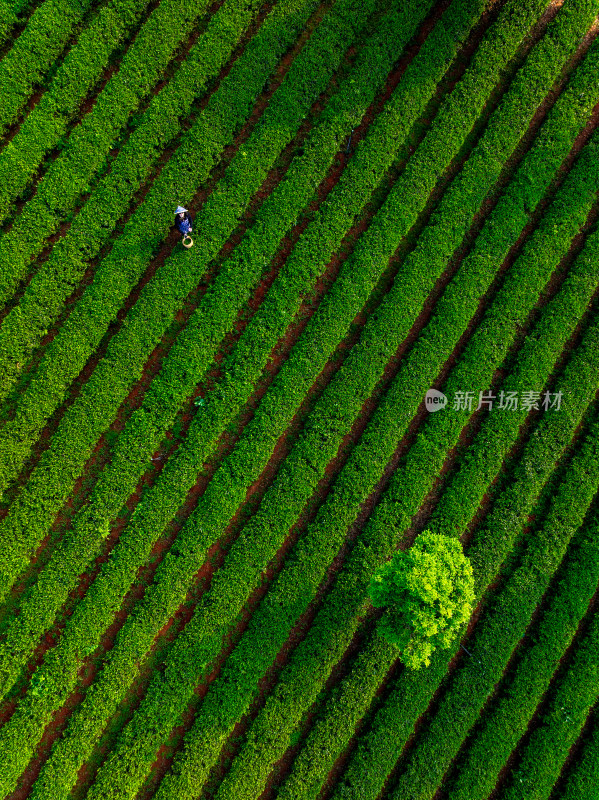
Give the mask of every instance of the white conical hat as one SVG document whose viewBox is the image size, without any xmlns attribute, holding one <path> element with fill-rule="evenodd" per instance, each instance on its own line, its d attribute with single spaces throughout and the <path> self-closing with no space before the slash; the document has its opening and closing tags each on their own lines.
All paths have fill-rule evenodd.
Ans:
<svg viewBox="0 0 599 800">
<path fill-rule="evenodd" d="M 175 211 L 176 214 L 187 212 L 187 209 L 184 208 L 178 205 Z"/>
</svg>

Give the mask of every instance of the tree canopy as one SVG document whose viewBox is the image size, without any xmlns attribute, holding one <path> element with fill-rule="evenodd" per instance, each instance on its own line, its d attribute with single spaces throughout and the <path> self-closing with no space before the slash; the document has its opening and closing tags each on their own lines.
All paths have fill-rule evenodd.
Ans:
<svg viewBox="0 0 599 800">
<path fill-rule="evenodd" d="M 381 633 L 391 643 L 397 645 L 401 652 L 401 660 L 409 667 L 414 669 L 430 663 L 430 655 L 438 648 L 447 648 L 471 614 L 474 600 L 474 584 L 472 568 L 468 559 L 464 554 L 461 543 L 455 538 L 423 531 L 409 550 L 397 552 L 392 559 L 375 571 L 369 589 L 370 598 L 375 607 L 385 607 L 386 611 L 380 622 Z"/>
</svg>

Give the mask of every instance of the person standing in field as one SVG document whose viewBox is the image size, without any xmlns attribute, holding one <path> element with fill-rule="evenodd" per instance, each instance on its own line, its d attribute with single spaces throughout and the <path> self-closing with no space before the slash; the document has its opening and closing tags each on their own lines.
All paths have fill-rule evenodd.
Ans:
<svg viewBox="0 0 599 800">
<path fill-rule="evenodd" d="M 193 220 L 188 210 L 178 205 L 175 212 L 175 219 L 174 224 L 183 237 L 187 236 L 188 234 L 192 232 L 192 228 Z"/>
</svg>

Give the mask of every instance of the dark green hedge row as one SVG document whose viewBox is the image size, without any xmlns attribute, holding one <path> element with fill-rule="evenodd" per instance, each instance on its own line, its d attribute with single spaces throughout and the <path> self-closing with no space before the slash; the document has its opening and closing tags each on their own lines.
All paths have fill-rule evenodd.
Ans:
<svg viewBox="0 0 599 800">
<path fill-rule="evenodd" d="M 522 456 L 513 470 L 513 479 L 499 497 L 468 551 L 475 573 L 477 595 L 482 597 L 487 587 L 492 582 L 515 540 L 525 526 L 541 491 L 595 396 L 599 371 L 599 325 L 596 321 L 568 364 L 560 382 L 570 397 L 569 408 L 547 411 L 525 446 Z M 444 677 L 450 660 L 459 647 L 445 651 L 437 651 L 429 668 L 415 673 L 405 672 L 399 678 L 385 704 L 375 717 L 370 730 L 360 744 L 335 795 L 336 800 L 340 798 L 376 798 L 412 732 L 418 717 L 424 712 Z M 353 672 L 355 699 L 347 707 L 346 742 L 365 712 L 376 689 L 361 682 L 359 672 Z M 397 516 L 393 516 L 393 501 L 388 493 L 371 518 L 371 526 L 383 536 L 389 536 L 395 525 L 401 532 L 406 526 L 405 511 L 399 508 Z M 426 771 L 427 780 L 440 780 L 446 769 L 442 762 L 438 766 L 429 764 Z M 597 445 L 591 435 L 581 458 Z M 551 568 L 552 562 L 545 545 L 540 552 Z M 464 518 L 462 531 L 470 519 Z M 517 611 L 519 600 L 517 596 L 515 602 Z M 512 645 L 518 642 L 519 632 Z M 529 613 L 523 625 L 531 618 Z M 585 479 L 579 483 L 586 487 Z"/>
<path fill-rule="evenodd" d="M 594 719 L 589 737 L 583 744 L 581 752 L 577 755 L 572 769 L 566 780 L 562 796 L 563 800 L 595 800 L 597 791 L 597 777 L 599 773 L 599 708 L 594 711 Z"/>
<path fill-rule="evenodd" d="M 225 178 L 198 215 L 198 225 L 206 224 L 192 251 L 177 248 L 142 291 L 139 300 L 125 320 L 121 332 L 110 341 L 108 351 L 62 420 L 48 450 L 43 454 L 25 489 L 13 504 L 0 530 L 0 539 L 11 542 L 2 552 L 2 592 L 24 565 L 68 495 L 98 439 L 112 421 L 120 406 L 190 290 L 196 285 L 210 259 L 217 254 L 281 149 L 286 145 L 311 102 L 309 92 L 297 101 L 290 116 L 285 107 L 285 92 L 303 93 L 306 84 L 316 93 L 325 85 L 333 65 L 323 64 L 319 70 L 314 65 L 322 51 L 311 45 L 295 62 L 298 66 L 290 71 L 281 91 L 281 99 L 271 103 L 269 117 L 285 114 L 275 134 L 262 127 L 231 164 Z M 176 156 L 162 172 L 107 260 L 112 264 L 88 290 L 50 346 L 40 370 L 29 386 L 26 409 L 7 426 L 15 439 L 28 430 L 41 405 L 58 392 L 48 373 L 63 373 L 77 361 L 77 352 L 83 349 L 85 357 L 75 370 L 75 375 L 101 339 L 119 307 L 130 275 L 150 259 L 152 244 L 147 238 L 146 219 L 164 218 L 165 207 L 172 225 L 172 197 L 192 197 L 198 181 L 204 179 L 238 124 L 249 115 L 255 97 L 304 22 L 309 9 L 304 2 L 294 1 L 293 14 L 276 13 L 260 38 L 256 37 L 240 67 L 229 74 L 225 92 L 214 95 L 206 111 L 191 130 Z M 8 461 L 11 448 L 3 441 L 0 448 Z"/>
<path fill-rule="evenodd" d="M 193 47 L 171 81 L 151 102 L 139 125 L 121 149 L 108 174 L 87 201 L 64 237 L 60 239 L 29 284 L 20 302 L 7 316 L 0 329 L 0 400 L 6 396 L 32 351 L 62 311 L 66 300 L 79 283 L 90 260 L 96 257 L 129 207 L 132 199 L 169 142 L 179 133 L 182 120 L 189 112 L 192 104 L 227 61 L 259 7 L 259 0 L 249 0 L 241 4 L 235 0 L 228 0 L 211 19 L 206 30 Z M 21 436 L 20 449 L 11 448 L 13 471 L 28 451 L 26 438 Z M 123 300 L 141 275 L 132 273 L 130 282 L 119 289 L 126 294 L 113 300 L 115 305 Z M 85 353 L 79 353 L 79 359 L 69 364 L 69 374 L 71 378 L 84 363 Z M 110 260 L 98 269 L 96 279 L 105 278 L 114 262 Z M 161 215 L 146 235 L 153 238 L 158 227 L 164 228 Z M 169 208 L 171 224 L 174 203 Z"/>
<path fill-rule="evenodd" d="M 34 4 L 36 0 L 0 0 L 0 45 L 4 45 L 14 27 L 23 22 L 23 18 Z"/>
<path fill-rule="evenodd" d="M 69 212 L 74 208 L 113 146 L 126 122 L 160 78 L 176 49 L 189 34 L 199 16 L 206 11 L 210 0 L 166 0 L 152 13 L 123 58 L 119 69 L 111 78 L 97 99 L 92 110 L 72 132 L 64 149 L 39 182 L 35 196 L 27 203 L 10 230 L 0 240 L 0 302 L 6 301 L 29 270 L 31 260 L 41 252 L 49 236 L 57 230 Z M 80 0 L 48 0 L 39 10 L 52 3 L 77 7 Z"/>
<path fill-rule="evenodd" d="M 87 93 L 96 85 L 108 63 L 111 55 L 134 30 L 148 4 L 148 0 L 112 0 L 101 9 L 65 57 L 49 87 L 33 110 L 27 115 L 15 137 L 9 141 L 0 153 L 0 222 L 4 221 L 10 213 L 14 200 L 21 195 L 43 161 L 44 157 L 59 141 Z"/>
<path fill-rule="evenodd" d="M 32 15 L 25 29 L 16 40 L 12 47 L 0 62 L 0 133 L 4 133 L 8 125 L 13 122 L 27 101 L 35 86 L 43 80 L 48 70 L 64 49 L 75 28 L 92 6 L 91 0 L 46 0 Z"/>
<path fill-rule="evenodd" d="M 4 44 L 7 39 L 10 32 L 17 23 L 18 17 L 15 6 L 16 4 L 7 0 L 0 0 L 0 44 Z"/>
<path fill-rule="evenodd" d="M 485 800 L 494 789 L 499 774 L 510 754 L 526 731 L 530 720 L 548 687 L 561 658 L 571 643 L 599 583 L 599 527 L 595 518 L 593 525 L 583 527 L 581 536 L 577 537 L 566 559 L 567 563 L 558 586 L 550 591 L 549 605 L 540 623 L 531 632 L 532 644 L 520 658 L 513 675 L 501 685 L 499 697 L 489 712 L 484 712 L 473 737 L 460 758 L 454 777 L 447 788 L 452 800 Z M 561 763 L 557 758 L 556 767 Z M 534 570 L 530 577 L 535 578 Z"/>
<path fill-rule="evenodd" d="M 577 644 L 572 663 L 565 674 L 551 690 L 549 708 L 543 717 L 541 726 L 533 732 L 522 752 L 512 775 L 512 782 L 500 796 L 504 800 L 547 800 L 558 777 L 570 749 L 578 737 L 591 709 L 599 700 L 599 616 L 595 612 L 588 631 Z M 595 794 L 597 790 L 599 776 L 595 773 Z M 580 795 L 576 800 L 583 800 Z"/>
<path fill-rule="evenodd" d="M 285 178 L 258 212 L 256 224 L 251 228 L 233 257 L 222 266 L 202 312 L 203 327 L 196 321 L 193 340 L 189 335 L 189 327 L 174 347 L 157 379 L 151 385 L 140 410 L 134 413 L 114 447 L 111 460 L 98 479 L 86 508 L 73 520 L 73 531 L 67 533 L 38 579 L 32 592 L 20 603 L 19 612 L 0 646 L 1 695 L 11 687 L 39 640 L 83 572 L 98 553 L 102 538 L 100 520 L 113 520 L 135 487 L 151 453 L 170 424 L 180 401 L 186 397 L 198 381 L 225 331 L 216 329 L 224 297 L 231 299 L 249 292 L 262 267 L 262 257 L 267 259 L 312 196 L 314 182 L 325 176 L 341 142 L 358 123 L 409 38 L 427 7 L 417 0 L 418 9 L 406 5 L 378 20 L 376 33 L 361 46 L 358 61 L 323 112 L 323 116 L 304 144 L 304 154 L 293 162 Z M 189 486 L 188 473 L 169 462 L 154 491 L 143 499 L 129 528 L 123 533 L 111 557 L 110 567 L 101 580 L 93 584 L 75 615 L 72 625 L 73 641 L 64 630 L 58 649 L 80 654 L 94 649 L 105 627 L 110 624 L 140 565 L 145 563 L 158 536 L 179 507 Z M 206 446 L 186 446 L 185 454 L 196 461 L 190 476 L 192 481 L 207 457 Z M 137 417 L 145 417 L 146 426 L 136 425 Z"/>
</svg>

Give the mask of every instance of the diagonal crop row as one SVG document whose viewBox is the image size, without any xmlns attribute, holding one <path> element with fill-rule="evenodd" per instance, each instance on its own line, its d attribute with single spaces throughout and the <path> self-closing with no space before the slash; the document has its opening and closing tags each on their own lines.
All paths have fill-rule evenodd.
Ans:
<svg viewBox="0 0 599 800">
<path fill-rule="evenodd" d="M 9 33 L 15 26 L 18 20 L 19 2 L 11 2 L 11 0 L 0 0 L 0 45 L 3 45 L 8 37 Z"/>
<path fill-rule="evenodd" d="M 33 14 L 26 27 L 7 54 L 0 63 L 0 134 L 13 121 L 29 97 L 34 86 L 42 81 L 47 71 L 62 52 L 77 25 L 92 7 L 92 0 L 81 0 L 77 4 L 66 0 L 46 0 Z"/>
<path fill-rule="evenodd" d="M 597 779 L 599 772 L 599 727 L 597 723 L 597 713 L 595 710 L 592 730 L 588 739 L 584 743 L 581 751 L 565 783 L 561 797 L 565 800 L 593 800 L 596 793 Z"/>
<path fill-rule="evenodd" d="M 110 56 L 136 27 L 148 4 L 148 0 L 113 0 L 101 8 L 88 27 L 81 34 L 76 45 L 66 55 L 51 84 L 35 108 L 25 119 L 18 133 L 0 152 L 0 223 L 6 219 L 11 209 L 11 204 L 24 190 L 46 155 L 57 143 L 65 133 L 82 100 L 96 83 L 107 65 Z"/>
<path fill-rule="evenodd" d="M 81 194 L 102 164 L 128 118 L 156 83 L 178 46 L 191 31 L 197 18 L 206 11 L 210 0 L 195 0 L 185 3 L 181 0 L 164 0 L 150 16 L 122 60 L 119 70 L 114 74 L 98 97 L 92 110 L 73 131 L 64 150 L 52 164 L 38 185 L 36 194 L 26 205 L 10 230 L 0 240 L 0 302 L 6 302 L 29 269 L 31 259 L 40 253 L 48 237 L 56 231 L 68 211 L 72 210 Z"/>
<path fill-rule="evenodd" d="M 97 710 L 99 709 L 100 705 L 98 702 L 98 698 L 97 693 L 94 697 L 94 709 Z M 155 617 L 155 615 L 153 614 L 151 614 L 153 620 Z M 64 757 L 64 752 L 63 755 Z"/>
<path fill-rule="evenodd" d="M 333 59 L 339 59 L 345 37 L 353 35 L 348 28 L 344 34 L 335 28 L 336 17 L 334 13 L 332 19 L 295 61 L 270 106 L 263 123 L 228 168 L 227 176 L 205 205 L 198 219 L 204 233 L 190 253 L 177 249 L 142 292 L 140 299 L 126 319 L 122 330 L 110 343 L 107 354 L 61 422 L 58 432 L 33 474 L 26 489 L 13 506 L 5 522 L 9 524 L 13 514 L 28 526 L 32 524 L 29 502 L 34 504 L 37 530 L 18 542 L 4 563 L 29 546 L 39 540 L 40 521 L 47 522 L 40 512 L 43 505 L 53 514 L 68 495 L 74 479 L 83 466 L 101 433 L 110 424 L 120 404 L 185 297 L 197 282 L 210 259 L 216 255 L 276 156 L 292 136 L 313 96 L 318 94 L 333 68 Z M 103 285 L 93 284 L 63 329 L 70 337 L 65 336 L 63 360 L 73 360 L 77 347 L 73 340 L 92 352 L 110 322 L 114 295 L 118 304 L 121 294 L 111 269 Z M 148 196 L 151 201 L 140 208 L 140 217 L 155 215 L 173 195 L 173 182 L 190 183 L 195 176 L 189 166 L 190 159 L 221 145 L 213 134 L 220 117 L 232 115 L 231 105 L 223 106 L 220 98 L 214 105 L 212 135 L 207 142 L 190 134 L 170 169 L 164 171 Z M 264 35 L 248 53 L 265 64 L 264 71 L 256 69 L 248 76 L 247 93 L 236 90 L 236 113 L 249 112 L 257 85 L 261 86 L 284 46 L 283 32 L 290 38 L 296 31 L 297 17 L 306 9 L 301 6 L 297 15 L 276 14 Z M 143 236 L 143 226 L 132 224 L 128 236 L 122 237 L 109 258 L 132 270 L 151 255 L 151 244 Z M 300 95 L 291 112 L 287 108 L 289 95 Z M 265 40 L 273 50 L 265 63 Z M 139 240 L 139 248 L 133 257 L 130 247 Z M 48 492 L 50 473 L 54 475 L 52 491 Z M 95 410 L 92 418 L 88 414 L 89 403 Z M 356 26 L 365 19 L 356 16 Z M 253 73 L 256 83 L 249 81 Z"/>
<path fill-rule="evenodd" d="M 278 495 L 271 491 L 263 503 L 259 513 L 246 527 L 241 539 L 233 545 L 223 569 L 215 576 L 210 592 L 201 601 L 188 635 L 179 638 L 188 641 L 174 648 L 173 653 L 182 648 L 185 665 L 172 669 L 176 676 L 183 674 L 187 683 L 193 674 L 192 665 L 203 665 L 204 671 L 218 651 L 222 637 L 222 626 L 231 621 L 255 580 L 278 546 L 266 533 L 250 539 L 252 527 L 268 529 L 267 520 L 276 520 L 271 526 L 287 530 L 305 502 L 306 484 L 312 490 L 314 476 L 302 474 L 301 465 L 307 462 L 313 471 L 320 458 L 326 463 L 330 457 L 329 444 L 324 448 L 321 441 L 326 431 L 323 413 L 322 426 L 315 423 L 312 431 L 318 439 L 318 444 L 308 449 L 308 445 L 296 460 L 300 466 L 294 474 L 289 467 L 282 481 L 280 472 L 277 480 L 284 488 L 277 487 Z M 114 752 L 107 764 L 105 791 L 115 776 L 113 772 L 118 758 L 117 769 L 130 776 L 140 768 L 140 761 L 151 762 L 160 735 L 164 736 L 170 719 L 182 710 L 181 682 L 166 695 L 167 688 L 161 680 L 159 695 L 150 698 L 146 715 L 137 725 L 128 729 L 125 739 L 134 753 L 120 756 Z M 218 511 L 203 515 L 199 526 L 204 537 L 208 525 L 216 527 L 215 514 L 220 514 L 220 505 Z M 335 421 L 339 425 L 341 403 L 336 402 L 329 387 L 322 400 L 336 408 Z M 290 519 L 281 521 L 274 511 L 283 507 Z M 334 547 L 334 532 L 329 529 L 323 539 Z M 397 417 L 397 404 L 389 413 L 386 422 Z M 358 359 L 363 371 L 363 363 L 374 363 L 362 354 L 362 358 Z M 313 547 L 310 552 L 314 560 L 319 548 Z M 175 574 L 177 582 L 181 581 L 181 567 Z M 302 601 L 308 596 L 308 590 L 303 586 Z M 279 502 L 281 490 L 285 493 L 285 503 Z M 366 472 L 365 464 L 361 464 L 359 472 Z M 221 507 L 225 495 L 219 492 Z M 226 591 L 217 591 L 221 584 L 226 587 Z M 380 346 L 380 342 L 374 341 L 371 347 Z M 372 464 L 372 452 L 366 462 Z M 339 521 L 339 512 L 332 516 Z M 183 544 L 176 545 L 179 552 Z M 383 437 L 377 432 L 377 440 Z M 209 639 L 203 644 L 202 637 Z M 344 388 L 349 396 L 351 390 Z M 191 541 L 186 547 L 192 549 Z M 345 495 L 350 490 L 345 486 Z M 197 548 L 197 538 L 193 545 Z M 236 468 L 234 474 L 240 474 Z"/>
<path fill-rule="evenodd" d="M 32 278 L 19 304 L 7 316 L 0 329 L 0 399 L 4 398 L 18 375 L 21 366 L 59 315 L 67 298 L 82 278 L 88 262 L 99 253 L 164 148 L 179 131 L 183 119 L 201 90 L 226 62 L 260 5 L 257 1 L 240 4 L 229 0 L 212 17 L 204 34 L 193 47 L 173 79 L 151 103 L 141 122 L 122 149 L 113 164 L 110 172 L 87 201 L 66 235 L 54 247 L 49 258 Z M 149 237 L 156 236 L 156 223 L 153 230 L 147 231 Z M 71 367 L 71 374 L 76 373 L 76 367 Z"/>
<path fill-rule="evenodd" d="M 364 46 L 357 65 L 323 114 L 323 119 L 304 146 L 304 156 L 292 166 L 284 183 L 258 214 L 256 223 L 242 243 L 238 255 L 223 266 L 215 281 L 215 292 L 209 297 L 204 319 L 209 320 L 213 330 L 202 330 L 197 338 L 204 346 L 219 339 L 214 330 L 222 302 L 216 289 L 222 279 L 225 284 L 222 294 L 230 299 L 234 298 L 236 286 L 230 283 L 232 277 L 240 281 L 243 267 L 248 267 L 247 287 L 256 279 L 255 269 L 260 262 L 258 255 L 278 241 L 312 195 L 314 178 L 324 175 L 338 149 L 338 141 L 348 134 L 372 100 L 376 90 L 413 31 L 418 19 L 412 8 L 392 12 L 379 23 L 379 30 Z M 64 547 L 60 544 L 30 598 L 21 603 L 19 615 L 0 649 L 0 670 L 4 692 L 13 682 L 36 642 L 52 619 L 79 575 L 83 573 L 99 548 L 96 518 L 113 519 L 139 480 L 139 468 L 145 466 L 145 455 L 171 421 L 178 375 L 165 365 L 164 373 L 151 386 L 141 412 L 136 412 L 133 417 L 154 412 L 159 418 L 152 424 L 156 432 L 149 436 L 147 427 L 142 430 L 144 447 L 140 452 L 140 442 L 126 432 L 117 441 L 111 464 L 100 477 L 90 499 L 90 505 L 74 523 L 77 535 L 67 535 Z M 137 510 L 133 528 L 144 533 L 141 541 L 133 547 L 136 557 L 121 544 L 111 560 L 117 582 L 92 589 L 93 598 L 88 600 L 91 629 L 82 620 L 82 612 L 75 612 L 76 652 L 83 643 L 97 642 L 99 633 L 108 624 L 135 576 L 138 565 L 144 562 L 164 526 L 145 507 Z M 181 396 L 186 396 L 199 378 L 206 360 L 187 335 L 176 349 L 177 361 L 184 360 L 188 372 Z M 176 500 L 187 487 L 178 474 L 176 481 L 180 492 L 162 488 L 164 498 L 155 501 L 163 515 L 165 498 L 173 503 L 171 517 L 177 509 Z M 170 404 L 151 401 L 152 396 L 159 398 L 169 389 Z M 200 459 L 194 474 L 201 468 L 203 450 L 191 449 Z M 142 457 L 140 465 L 130 455 L 138 450 Z M 254 255 L 246 264 L 242 254 Z M 128 579 L 121 572 L 121 560 Z M 98 617 L 98 608 L 102 609 L 103 617 Z M 387 42 L 387 49 L 378 45 Z M 362 88 L 359 96 L 356 85 Z"/>
<path fill-rule="evenodd" d="M 534 435 L 525 446 L 523 454 L 513 474 L 513 480 L 499 498 L 468 552 L 474 566 L 478 592 L 481 596 L 486 586 L 490 584 L 524 526 L 540 492 L 574 433 L 596 389 L 596 351 L 599 334 L 599 327 L 596 321 L 567 367 L 561 382 L 568 398 L 568 409 L 549 410 L 541 421 Z M 354 755 L 335 797 L 377 798 L 418 718 L 424 712 L 446 673 L 448 664 L 456 651 L 435 654 L 429 669 L 419 673 L 417 678 L 407 673 L 400 677 L 385 704 L 377 714 L 369 732 Z M 400 539 L 411 518 L 397 502 L 392 479 L 390 486 L 374 514 L 371 524 L 387 537 L 395 528 Z M 345 727 L 348 742 L 358 720 L 363 716 L 378 685 L 374 683 L 371 687 L 360 681 L 358 673 L 354 673 L 354 696 L 351 702 L 347 695 L 348 708 L 355 708 Z M 464 518 L 461 529 L 465 528 L 470 519 Z M 379 675 L 379 684 L 385 674 L 383 670 Z M 433 768 L 429 767 L 426 774 L 430 776 Z M 588 387 L 585 391 L 579 391 L 581 386 Z"/>
<path fill-rule="evenodd" d="M 500 695 L 491 710 L 484 712 L 472 740 L 467 743 L 465 753 L 459 760 L 454 780 L 450 780 L 450 797 L 458 799 L 487 798 L 494 788 L 498 776 L 508 757 L 526 731 L 529 722 L 548 687 L 561 658 L 573 639 L 599 583 L 599 533 L 596 520 L 589 529 L 583 528 L 582 540 L 574 543 L 573 552 L 569 553 L 567 567 L 542 619 L 532 635 L 533 643 L 519 661 L 513 675 L 500 687 Z"/>
<path fill-rule="evenodd" d="M 585 260 L 581 263 L 579 273 L 553 306 L 547 310 L 543 318 L 545 323 L 554 324 L 554 336 L 550 347 L 546 341 L 543 350 L 535 352 L 524 367 L 524 384 L 529 385 L 531 363 L 533 374 L 538 368 L 538 359 L 541 354 L 547 369 L 551 369 L 571 331 L 575 326 L 595 288 L 599 274 L 596 269 L 587 272 L 588 265 L 593 264 L 594 252 L 587 252 Z M 256 747 L 264 735 L 268 741 L 273 741 L 271 734 L 266 735 L 263 726 L 260 734 L 252 738 L 253 744 L 235 768 L 235 781 L 229 777 L 225 782 L 231 795 L 246 792 L 251 797 L 251 791 L 256 791 L 255 784 L 250 791 L 248 786 L 256 769 L 262 769 L 261 780 L 265 780 L 271 765 L 277 758 L 273 755 L 269 756 L 268 748 Z M 294 726 L 300 721 L 296 710 L 292 713 L 289 708 L 284 708 L 275 716 L 272 710 L 271 724 L 275 725 L 281 737 L 290 736 Z M 307 698 L 316 696 L 320 682 L 315 682 L 312 688 L 300 683 L 297 674 L 294 679 L 298 697 L 307 703 Z M 334 520 L 334 527 L 343 527 L 343 516 L 337 508 L 330 507 L 327 500 L 325 519 Z M 507 315 L 510 309 L 505 296 L 499 295 L 491 309 L 502 308 Z M 325 542 L 334 536 L 330 528 L 321 522 L 326 531 Z M 315 667 L 306 665 L 305 676 L 313 676 Z M 355 486 L 363 479 L 356 477 L 350 485 Z M 474 356 L 468 363 L 476 364 L 477 360 Z M 535 277 L 530 274 L 530 280 L 534 283 Z M 595 244 L 595 252 L 599 245 L 598 240 Z M 417 503 L 412 503 L 412 508 L 417 508 Z M 493 334 L 492 341 L 499 340 Z M 342 626 L 347 630 L 347 621 Z M 418 372 L 414 366 L 412 374 Z M 315 559 L 312 552 L 311 562 Z M 345 488 L 345 497 L 349 493 Z M 307 707 L 301 706 L 303 712 Z"/>
<path fill-rule="evenodd" d="M 516 800 L 523 797 L 532 800 L 544 800 L 548 798 L 570 748 L 576 740 L 592 706 L 597 702 L 599 691 L 599 615 L 594 614 L 588 632 L 579 643 L 573 656 L 573 661 L 566 672 L 552 689 L 550 705 L 540 727 L 533 732 L 521 755 L 521 759 L 513 771 L 510 785 L 498 796 L 503 800 Z"/>
</svg>

